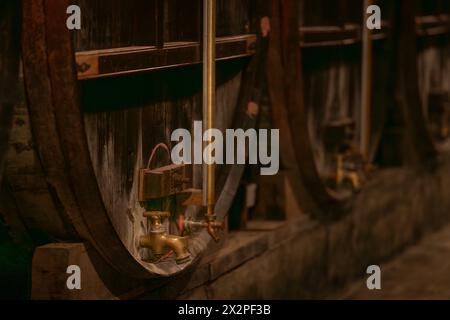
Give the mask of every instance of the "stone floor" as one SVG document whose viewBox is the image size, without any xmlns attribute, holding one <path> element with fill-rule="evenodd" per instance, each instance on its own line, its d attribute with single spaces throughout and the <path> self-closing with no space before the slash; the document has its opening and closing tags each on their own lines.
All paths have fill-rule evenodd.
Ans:
<svg viewBox="0 0 450 320">
<path fill-rule="evenodd" d="M 372 291 L 367 289 L 366 279 L 361 279 L 356 281 L 340 292 L 332 297 L 332 299 L 369 300 L 377 299 L 386 300 L 390 300 L 409 299 L 413 300 L 450 299 L 450 225 L 440 231 L 425 238 L 418 244 L 409 249 L 389 262 L 381 265 L 381 282 L 382 289 Z"/>
</svg>

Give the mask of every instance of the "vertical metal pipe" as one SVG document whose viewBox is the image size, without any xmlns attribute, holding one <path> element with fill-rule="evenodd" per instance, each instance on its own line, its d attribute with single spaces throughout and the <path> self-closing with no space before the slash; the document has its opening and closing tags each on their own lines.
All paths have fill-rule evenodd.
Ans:
<svg viewBox="0 0 450 320">
<path fill-rule="evenodd" d="M 374 0 L 364 0 L 362 30 L 362 87 L 361 100 L 362 104 L 361 115 L 361 153 L 366 161 L 370 161 L 371 123 L 371 119 L 373 91 L 372 85 L 373 85 L 372 59 L 373 53 L 371 31 L 366 25 L 367 17 L 367 8 L 374 3 Z"/>
<path fill-rule="evenodd" d="M 216 112 L 216 70 L 215 66 L 216 36 L 216 0 L 204 0 L 203 3 L 203 120 L 204 132 L 211 129 L 215 128 Z M 215 197 L 215 164 L 204 164 L 204 181 L 203 185 L 204 195 L 204 204 L 207 208 L 207 215 L 211 217 L 214 215 Z M 207 141 L 212 142 L 212 136 L 210 134 Z"/>
</svg>

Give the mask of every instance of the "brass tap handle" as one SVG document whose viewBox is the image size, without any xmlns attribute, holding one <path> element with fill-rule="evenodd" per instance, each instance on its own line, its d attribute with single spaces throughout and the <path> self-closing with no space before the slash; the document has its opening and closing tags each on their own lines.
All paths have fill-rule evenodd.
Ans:
<svg viewBox="0 0 450 320">
<path fill-rule="evenodd" d="M 156 258 L 156 264 L 167 255 L 168 250 L 175 252 L 176 257 L 175 261 L 179 264 L 186 264 L 190 259 L 190 255 L 186 238 L 169 234 L 162 223 L 162 219 L 170 217 L 170 212 L 160 211 L 152 211 L 143 213 L 143 217 L 151 219 L 150 231 L 145 235 L 140 237 L 139 242 L 139 247 L 150 249 Z"/>
<path fill-rule="evenodd" d="M 162 222 L 162 220 L 170 217 L 170 212 L 152 211 L 148 212 L 146 212 L 142 215 L 146 218 L 150 218 L 151 220 L 150 232 L 164 232 L 164 228 Z"/>
</svg>

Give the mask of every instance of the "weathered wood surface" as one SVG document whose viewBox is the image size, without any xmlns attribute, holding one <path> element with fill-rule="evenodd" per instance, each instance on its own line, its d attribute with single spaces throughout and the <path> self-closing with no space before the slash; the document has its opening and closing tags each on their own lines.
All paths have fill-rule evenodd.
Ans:
<svg viewBox="0 0 450 320">
<path fill-rule="evenodd" d="M 327 188 L 321 177 L 326 170 L 327 155 L 323 148 L 322 135 L 324 126 L 328 121 L 346 117 L 353 118 L 357 124 L 357 130 L 359 130 L 360 88 L 360 52 L 358 47 L 346 47 L 338 46 L 324 49 L 318 48 L 305 49 L 300 51 L 298 28 L 306 24 L 322 23 L 322 25 L 343 25 L 344 21 L 336 21 L 321 17 L 326 23 L 322 21 L 308 21 L 304 17 L 309 16 L 309 12 L 302 12 L 300 17 L 296 14 L 302 4 L 308 7 L 312 3 L 304 3 L 297 1 L 283 1 L 279 7 L 275 2 L 273 11 L 278 11 L 280 22 L 279 37 L 279 47 L 273 49 L 279 52 L 279 58 L 273 55 L 274 63 L 281 60 L 283 65 L 279 66 L 284 77 L 284 89 L 279 86 L 286 93 L 285 105 L 288 122 L 283 124 L 291 131 L 291 147 L 295 161 L 299 167 L 298 173 L 304 187 L 299 184 L 297 189 L 306 203 L 310 203 L 313 209 L 311 213 L 317 217 L 328 218 L 335 218 L 339 216 L 338 212 L 347 211 L 351 198 L 345 193 L 337 193 Z M 343 6 L 335 9 L 341 13 L 356 5 L 345 2 L 339 3 Z M 355 16 L 350 15 L 345 18 L 347 22 L 358 23 L 359 19 Z M 380 127 L 374 126 L 375 132 L 374 136 L 379 136 Z"/>
<path fill-rule="evenodd" d="M 156 46 L 158 41 L 169 42 L 200 41 L 201 29 L 201 0 L 186 1 L 172 0 L 167 1 L 149 0 L 132 0 L 128 1 L 116 0 L 78 0 L 73 3 L 79 5 L 83 13 L 83 28 L 75 34 L 75 51 L 83 51 L 136 46 Z M 258 0 L 217 0 L 217 37 L 245 34 L 250 32 L 253 13 L 257 12 Z M 158 19 L 162 21 L 162 31 L 156 27 Z M 107 6 L 108 10 L 103 9 Z"/>
<path fill-rule="evenodd" d="M 305 0 L 299 0 L 298 15 L 300 24 L 306 26 L 342 26 L 345 24 L 360 24 L 362 20 L 362 12 L 363 2 L 360 0 L 347 0 L 339 1 L 319 0 L 315 1 Z"/>
<path fill-rule="evenodd" d="M 416 8 L 411 2 L 402 0 L 396 3 L 395 11 L 395 21 L 396 31 L 395 35 L 396 51 L 395 69 L 396 73 L 396 103 L 400 108 L 404 123 L 403 151 L 405 156 L 404 162 L 416 164 L 425 162 L 434 157 L 436 153 L 427 125 L 422 106 L 419 85 L 418 58 L 418 46 L 416 33 L 410 31 L 415 28 L 415 17 L 417 12 Z"/>
<path fill-rule="evenodd" d="M 20 51 L 19 33 L 20 3 L 12 0 L 8 0 L 0 2 L 0 39 L 1 43 L 0 50 L 0 187 L 2 183 L 3 168 L 9 139 L 13 113 L 13 109 L 19 93 L 19 67 Z"/>
<path fill-rule="evenodd" d="M 361 119 L 361 109 L 362 105 L 361 96 L 361 49 L 360 42 L 356 42 L 351 45 L 338 45 L 322 49 L 321 47 L 303 49 L 303 70 L 305 102 L 309 115 L 309 124 L 310 134 L 318 167 L 320 172 L 327 172 L 330 160 L 323 145 L 323 129 L 326 123 L 345 118 L 349 118 L 356 122 L 356 132 L 354 143 L 357 147 L 360 143 Z M 390 58 L 393 54 L 391 37 L 387 33 L 381 41 L 373 42 L 373 88 L 373 105 L 370 126 L 371 130 L 370 149 L 370 161 L 373 161 L 381 138 L 387 104 L 389 103 L 391 86 L 389 81 L 388 72 L 392 65 Z M 392 11 L 390 6 L 385 5 L 382 9 L 385 19 L 388 19 Z M 361 7 L 357 2 L 351 7 Z M 385 25 L 390 25 L 391 21 L 385 20 Z M 359 31 L 362 25 L 356 25 Z M 356 19 L 355 23 L 362 23 Z"/>
<path fill-rule="evenodd" d="M 82 11 L 87 13 L 83 20 L 83 27 L 80 31 L 74 32 L 74 43 L 77 53 L 77 68 L 81 79 L 121 75 L 158 69 L 184 66 L 201 63 L 201 0 L 187 2 L 174 0 L 168 1 L 154 0 L 150 1 L 140 0 L 134 0 L 126 2 L 119 0 L 108 1 L 100 0 L 92 1 L 80 0 L 76 2 L 80 7 Z M 254 54 L 255 36 L 250 34 L 255 30 L 252 25 L 253 18 L 252 14 L 257 13 L 257 1 L 223 1 L 218 1 L 217 10 L 217 35 L 219 39 L 217 49 L 217 56 L 219 60 L 249 56 Z M 102 10 L 106 4 L 110 10 Z M 146 18 L 141 18 L 145 12 Z"/>
<path fill-rule="evenodd" d="M 314 12 L 313 3 L 285 1 L 280 5 L 274 0 L 274 13 L 279 12 L 280 20 L 279 43 L 273 45 L 273 49 L 272 62 L 284 77 L 277 82 L 284 81 L 285 86 L 277 85 L 276 77 L 271 78 L 272 96 L 277 98 L 277 102 L 287 115 L 288 123 L 284 122 L 284 127 L 290 128 L 291 138 L 283 139 L 284 143 L 289 143 L 293 150 L 291 154 L 292 164 L 299 166 L 299 175 L 302 182 L 297 190 L 304 204 L 310 203 L 312 208 L 311 212 L 320 217 L 337 218 L 340 213 L 347 212 L 353 203 L 350 193 L 332 191 L 325 186 L 321 175 L 328 170 L 330 155 L 325 151 L 323 143 L 323 127 L 328 121 L 348 117 L 354 120 L 356 124 L 355 146 L 359 145 L 361 94 L 361 50 L 357 41 L 352 44 L 342 43 L 322 49 L 318 44 L 309 46 L 302 44 L 302 51 L 297 50 L 294 45 L 298 40 L 295 30 L 300 20 L 300 38 L 304 29 L 306 34 L 315 28 L 323 30 L 331 26 L 337 30 L 343 25 L 361 24 L 360 16 L 356 14 L 342 14 L 349 8 L 359 8 L 362 16 L 362 2 L 341 2 L 335 19 L 324 17 L 327 13 L 321 12 L 323 18 L 317 18 L 313 21 L 308 20 L 311 15 L 301 10 L 300 19 L 291 12 L 297 12 L 299 4 Z M 387 119 L 387 107 L 402 105 L 396 98 L 395 90 L 404 98 L 406 94 L 395 79 L 397 74 L 412 79 L 417 79 L 410 69 L 416 56 L 408 54 L 408 68 L 405 61 L 401 61 L 403 69 L 398 68 L 404 45 L 412 46 L 408 37 L 416 38 L 413 12 L 402 13 L 409 16 L 409 30 L 396 19 L 403 8 L 394 8 L 394 3 L 381 0 L 378 4 L 382 6 L 384 25 L 389 27 L 381 37 L 374 36 L 374 41 L 373 80 L 373 102 L 371 127 L 370 160 L 374 162 L 378 155 L 378 148 Z M 426 133 L 418 135 L 417 128 L 411 124 L 422 120 L 418 127 L 424 126 L 425 122 L 414 114 L 415 104 L 419 102 L 418 96 L 416 101 L 411 101 L 410 106 L 402 112 L 403 128 L 404 135 L 409 137 L 413 149 L 418 153 L 427 148 Z M 414 100 L 414 94 L 408 83 L 407 88 L 412 95 L 409 99 Z M 423 141 L 414 146 L 414 139 Z M 409 68 L 407 77 L 403 70 Z M 277 123 L 283 123 L 279 115 Z M 398 46 L 398 40 L 404 44 Z M 273 72 L 278 72 L 274 67 Z"/>
<path fill-rule="evenodd" d="M 431 26 L 432 30 L 441 30 L 444 32 L 431 32 L 429 28 L 424 30 L 423 33 L 419 33 L 417 56 L 418 79 L 420 91 L 420 99 L 424 114 L 429 126 L 429 130 L 433 130 L 432 118 L 430 102 L 432 94 L 441 93 L 444 100 L 444 96 L 450 97 L 450 82 L 449 78 L 450 70 L 450 7 L 448 2 L 436 1 L 430 3 L 421 1 L 420 0 L 418 9 L 416 13 L 416 21 L 422 21 L 424 26 L 428 22 Z M 436 136 L 436 132 L 431 132 L 436 148 L 441 150 L 446 149 L 446 140 L 443 141 Z"/>
</svg>

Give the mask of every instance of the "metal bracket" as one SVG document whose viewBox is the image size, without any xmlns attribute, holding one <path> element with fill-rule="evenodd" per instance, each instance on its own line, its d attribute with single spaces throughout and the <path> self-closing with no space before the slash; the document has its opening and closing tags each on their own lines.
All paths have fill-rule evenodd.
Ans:
<svg viewBox="0 0 450 320">
<path fill-rule="evenodd" d="M 144 202 L 159 199 L 170 197 L 183 192 L 191 187 L 192 167 L 191 165 L 170 165 L 155 169 L 141 169 L 139 173 L 139 188 L 138 197 L 140 202 Z"/>
</svg>

